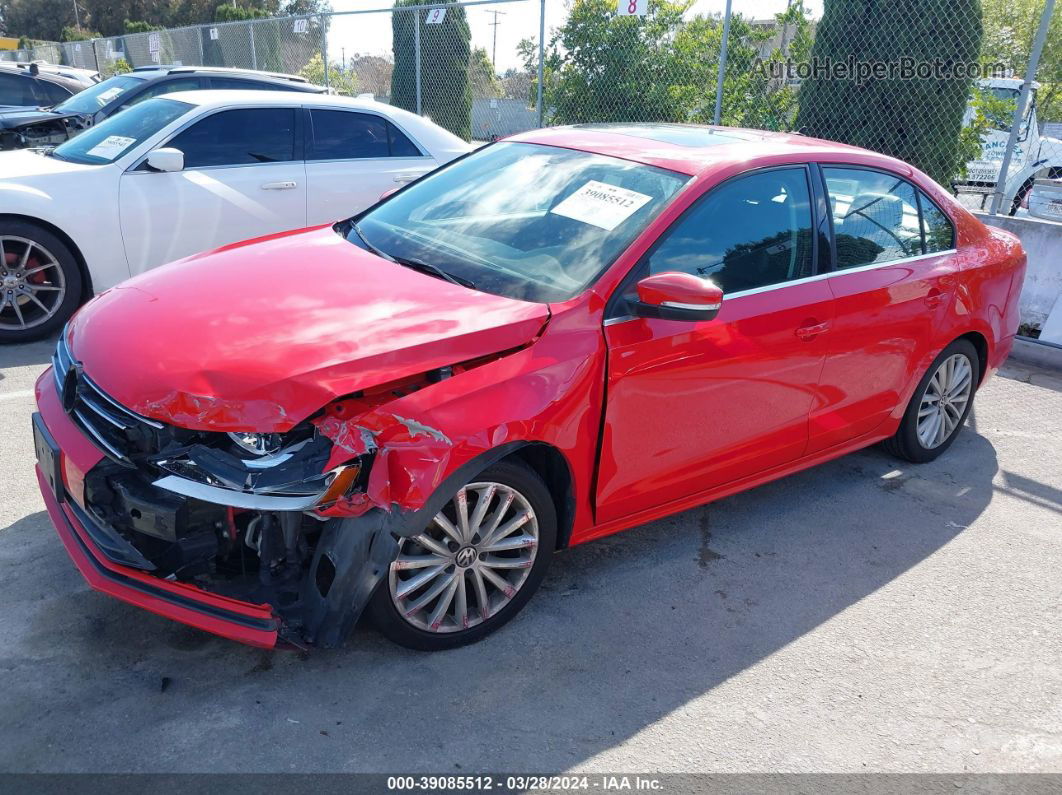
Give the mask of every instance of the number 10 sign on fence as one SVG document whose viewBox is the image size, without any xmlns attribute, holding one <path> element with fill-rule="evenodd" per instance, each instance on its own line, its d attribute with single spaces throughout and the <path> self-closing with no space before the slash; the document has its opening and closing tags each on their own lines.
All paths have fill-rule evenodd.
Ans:
<svg viewBox="0 0 1062 795">
<path fill-rule="evenodd" d="M 617 0 L 617 14 L 621 16 L 645 16 L 647 13 L 648 0 Z"/>
</svg>

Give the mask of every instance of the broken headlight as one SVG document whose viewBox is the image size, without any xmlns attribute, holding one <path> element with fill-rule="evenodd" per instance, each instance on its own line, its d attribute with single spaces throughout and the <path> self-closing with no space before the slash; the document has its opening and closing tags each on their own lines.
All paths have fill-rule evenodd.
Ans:
<svg viewBox="0 0 1062 795">
<path fill-rule="evenodd" d="M 359 481 L 363 462 L 359 459 L 326 471 L 333 444 L 310 425 L 285 434 L 229 433 L 184 448 L 174 454 L 159 458 L 154 462 L 164 475 L 154 485 L 190 497 L 233 507 L 279 510 L 303 510 L 329 505 L 352 491 Z"/>
</svg>

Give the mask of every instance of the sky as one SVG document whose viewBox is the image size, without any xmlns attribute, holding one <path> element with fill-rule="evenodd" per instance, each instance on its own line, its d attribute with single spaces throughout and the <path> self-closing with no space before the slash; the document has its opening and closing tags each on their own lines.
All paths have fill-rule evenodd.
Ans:
<svg viewBox="0 0 1062 795">
<path fill-rule="evenodd" d="M 489 55 L 494 46 L 492 22 L 497 19 L 496 69 L 500 72 L 520 65 L 516 47 L 521 38 L 538 37 L 540 0 L 518 0 L 513 2 L 468 7 L 466 11 L 472 34 L 472 47 L 485 47 Z M 335 17 L 329 33 L 329 58 L 338 63 L 344 52 L 349 60 L 354 54 L 391 55 L 391 35 L 390 13 L 380 12 Z M 788 0 L 733 0 L 733 12 L 756 19 L 768 18 L 785 10 Z M 389 8 L 389 0 L 332 0 L 333 9 L 338 12 Z M 568 0 L 546 0 L 546 30 L 561 25 L 567 16 Z M 697 0 L 689 14 L 721 14 L 725 7 L 725 0 Z M 805 5 L 817 19 L 822 14 L 822 0 L 805 0 Z M 496 18 L 492 11 L 500 12 Z"/>
</svg>

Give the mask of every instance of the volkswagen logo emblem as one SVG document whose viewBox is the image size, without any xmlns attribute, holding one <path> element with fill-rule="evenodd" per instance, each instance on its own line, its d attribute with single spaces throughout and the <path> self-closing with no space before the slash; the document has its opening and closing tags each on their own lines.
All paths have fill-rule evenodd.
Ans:
<svg viewBox="0 0 1062 795">
<path fill-rule="evenodd" d="M 68 369 L 63 379 L 61 398 L 64 411 L 69 414 L 73 412 L 77 398 L 78 378 L 80 369 L 80 365 L 74 365 Z"/>
<path fill-rule="evenodd" d="M 468 568 L 477 560 L 477 552 L 475 548 L 470 546 L 466 546 L 459 550 L 454 558 L 457 565 L 463 568 Z"/>
</svg>

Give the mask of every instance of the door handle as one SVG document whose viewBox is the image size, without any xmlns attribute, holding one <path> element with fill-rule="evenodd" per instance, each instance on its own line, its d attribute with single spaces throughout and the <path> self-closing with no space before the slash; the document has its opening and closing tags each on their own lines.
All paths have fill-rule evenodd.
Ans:
<svg viewBox="0 0 1062 795">
<path fill-rule="evenodd" d="M 929 291 L 924 300 L 927 306 L 934 308 L 940 306 L 947 298 L 948 294 L 934 287 Z"/>
<path fill-rule="evenodd" d="M 805 341 L 809 341 L 828 330 L 831 325 L 827 322 L 805 325 L 797 328 L 795 333 L 798 338 Z"/>
<path fill-rule="evenodd" d="M 277 182 L 265 183 L 261 185 L 261 189 L 266 190 L 289 190 L 297 187 L 297 183 L 294 181 L 279 181 Z"/>
<path fill-rule="evenodd" d="M 394 176 L 393 180 L 395 183 L 404 184 L 412 181 L 418 177 L 418 174 L 401 174 Z"/>
</svg>

